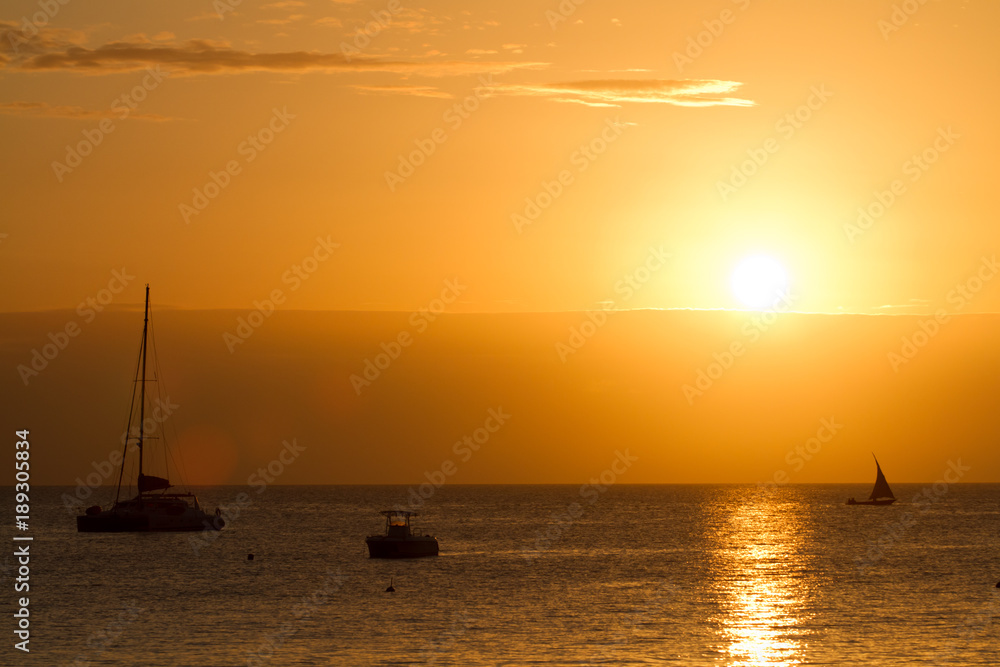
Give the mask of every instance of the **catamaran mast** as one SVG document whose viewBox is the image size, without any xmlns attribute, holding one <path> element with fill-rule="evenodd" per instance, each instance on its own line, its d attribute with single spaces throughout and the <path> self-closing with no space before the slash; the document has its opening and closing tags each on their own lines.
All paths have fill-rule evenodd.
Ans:
<svg viewBox="0 0 1000 667">
<path fill-rule="evenodd" d="M 142 347 L 140 403 L 140 416 L 138 445 L 139 451 L 139 495 L 142 495 L 143 462 L 144 411 L 145 399 L 146 365 L 149 298 L 149 287 L 147 283 L 145 290 L 145 301 L 144 324 L 142 340 Z"/>
<path fill-rule="evenodd" d="M 140 415 L 144 410 L 145 368 L 146 338 L 148 323 L 149 287 L 147 283 L 146 288 L 144 324 L 139 363 L 142 367 Z M 134 407 L 134 387 L 123 446 L 122 461 L 115 496 L 115 506 L 119 500 L 127 457 L 128 445 L 130 439 L 132 418 Z M 140 458 L 140 475 L 142 468 L 142 419 L 141 417 L 139 442 Z M 136 377 L 139 378 L 139 371 L 137 367 Z"/>
</svg>

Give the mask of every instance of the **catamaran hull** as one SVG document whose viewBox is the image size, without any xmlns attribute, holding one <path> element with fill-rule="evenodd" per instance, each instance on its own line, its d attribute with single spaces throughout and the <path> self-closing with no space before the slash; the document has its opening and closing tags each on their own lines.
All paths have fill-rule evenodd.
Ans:
<svg viewBox="0 0 1000 667">
<path fill-rule="evenodd" d="M 849 499 L 846 504 L 849 505 L 872 505 L 883 506 L 890 505 L 895 502 L 895 498 L 891 499 L 870 500 L 866 501 L 856 501 L 853 499 Z"/>
<path fill-rule="evenodd" d="M 439 549 L 437 540 L 433 538 L 422 538 L 396 539 L 380 537 L 371 537 L 366 540 L 369 551 L 370 558 L 391 559 L 414 558 L 426 557 L 439 555 Z"/>
<path fill-rule="evenodd" d="M 108 513 L 104 515 L 90 516 L 77 516 L 77 532 L 133 532 L 148 531 L 148 520 L 144 517 L 124 517 Z"/>
<path fill-rule="evenodd" d="M 199 516 L 162 516 L 135 514 L 123 514 L 108 511 L 93 515 L 77 516 L 77 532 L 119 533 L 124 532 L 185 532 L 207 530 L 219 530 L 226 524 L 221 517 L 211 517 L 203 513 Z"/>
</svg>

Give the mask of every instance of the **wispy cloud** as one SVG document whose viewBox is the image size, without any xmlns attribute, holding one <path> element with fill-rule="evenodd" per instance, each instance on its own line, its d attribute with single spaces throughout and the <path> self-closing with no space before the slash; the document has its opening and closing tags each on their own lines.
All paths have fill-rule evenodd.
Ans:
<svg viewBox="0 0 1000 667">
<path fill-rule="evenodd" d="M 169 43 L 154 43 L 144 40 L 110 42 L 92 49 L 69 41 L 61 36 L 54 36 L 43 30 L 16 49 L 9 46 L 8 33 L 14 30 L 0 24 L 0 54 L 7 60 L 0 63 L 4 69 L 28 72 L 53 71 L 71 71 L 91 75 L 110 74 L 159 66 L 175 75 L 219 74 L 268 71 L 297 73 L 311 71 L 339 72 L 360 71 L 391 72 L 435 77 L 490 72 L 502 73 L 517 69 L 544 67 L 545 63 L 428 59 L 386 59 L 361 55 L 349 57 L 341 53 L 328 53 L 309 51 L 279 52 L 253 52 L 234 48 L 227 44 L 205 40 L 192 40 L 181 44 Z"/>
<path fill-rule="evenodd" d="M 926 308 L 930 304 L 930 300 L 919 298 L 911 298 L 907 304 L 886 304 L 875 307 L 875 310 L 888 310 L 911 309 L 915 308 L 920 309 Z"/>
<path fill-rule="evenodd" d="M 59 28 L 40 28 L 32 35 L 27 35 L 22 29 L 23 25 L 13 21 L 0 21 L 0 53 L 7 62 L 37 54 L 41 54 L 53 49 L 66 48 L 86 43 L 87 36 L 84 31 Z"/>
<path fill-rule="evenodd" d="M 287 25 L 305 18 L 305 15 L 301 14 L 293 14 L 284 18 L 266 19 L 260 19 L 256 21 L 256 23 L 266 25 Z"/>
<path fill-rule="evenodd" d="M 558 102 L 576 103 L 599 107 L 616 107 L 629 103 L 654 103 L 696 107 L 705 106 L 752 106 L 754 101 L 729 95 L 742 85 L 738 82 L 704 79 L 686 80 L 592 80 L 532 85 L 508 85 L 497 87 L 496 92 L 501 94 L 542 97 Z"/>
<path fill-rule="evenodd" d="M 446 92 L 430 86 L 408 85 L 353 85 L 352 88 L 367 94 L 382 94 L 405 95 L 421 97 L 440 98 L 448 99 L 454 96 Z"/>
<path fill-rule="evenodd" d="M 440 36 L 452 19 L 438 12 L 423 8 L 407 7 L 397 7 L 394 11 L 376 10 L 369 11 L 368 7 L 360 8 L 358 12 L 341 13 L 343 25 L 352 33 L 360 29 L 371 34 L 371 25 L 374 19 L 379 31 L 401 31 L 416 35 L 431 36 Z"/>
<path fill-rule="evenodd" d="M 312 24 L 327 27 L 334 27 L 338 28 L 343 26 L 343 22 L 340 18 L 334 17 L 321 17 L 312 22 L 314 23 Z"/>
<path fill-rule="evenodd" d="M 111 118 L 120 118 L 121 112 L 110 109 L 100 110 L 87 109 L 76 106 L 53 105 L 43 102 L 16 101 L 0 103 L 0 114 L 7 115 L 27 116 L 72 119 L 81 120 Z M 132 112 L 127 116 L 131 119 L 144 120 L 158 122 L 176 120 L 176 118 L 154 114 Z"/>
</svg>

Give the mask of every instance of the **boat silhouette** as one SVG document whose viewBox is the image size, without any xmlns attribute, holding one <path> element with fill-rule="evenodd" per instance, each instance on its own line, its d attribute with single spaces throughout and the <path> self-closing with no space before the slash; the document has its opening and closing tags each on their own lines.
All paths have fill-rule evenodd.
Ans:
<svg viewBox="0 0 1000 667">
<path fill-rule="evenodd" d="M 438 543 L 435 537 L 428 535 L 413 535 L 411 528 L 411 518 L 417 515 L 417 511 L 387 510 L 380 513 L 386 517 L 385 534 L 369 536 L 365 539 L 369 550 L 370 558 L 414 558 L 430 556 L 437 556 L 439 552 Z"/>
<path fill-rule="evenodd" d="M 77 516 L 77 532 L 156 532 L 220 530 L 225 524 L 217 508 L 214 517 L 202 510 L 196 496 L 191 493 L 166 493 L 172 486 L 167 478 L 143 474 L 143 452 L 146 439 L 144 424 L 146 387 L 147 345 L 149 330 L 149 286 L 146 285 L 144 320 L 139 359 L 134 385 L 139 390 L 138 415 L 138 435 L 135 441 L 138 451 L 137 495 L 133 499 L 120 500 L 129 445 L 133 438 L 126 437 L 114 503 L 108 510 L 97 505 L 88 508 L 83 515 Z M 135 387 L 132 396 L 127 434 L 132 433 L 132 421 L 135 411 Z"/>
<path fill-rule="evenodd" d="M 847 505 L 891 505 L 896 499 L 878 463 L 877 459 L 874 455 L 877 471 L 876 480 L 872 491 L 867 501 L 857 501 L 852 497 L 847 500 Z"/>
</svg>

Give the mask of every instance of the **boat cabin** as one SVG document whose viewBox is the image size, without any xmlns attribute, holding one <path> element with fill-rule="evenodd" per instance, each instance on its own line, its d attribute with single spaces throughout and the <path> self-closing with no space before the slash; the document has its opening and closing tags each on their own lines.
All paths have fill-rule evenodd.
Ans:
<svg viewBox="0 0 1000 667">
<path fill-rule="evenodd" d="M 411 536 L 411 517 L 416 516 L 418 512 L 399 510 L 387 510 L 380 513 L 386 517 L 385 532 L 387 537 L 405 538 Z"/>
</svg>

